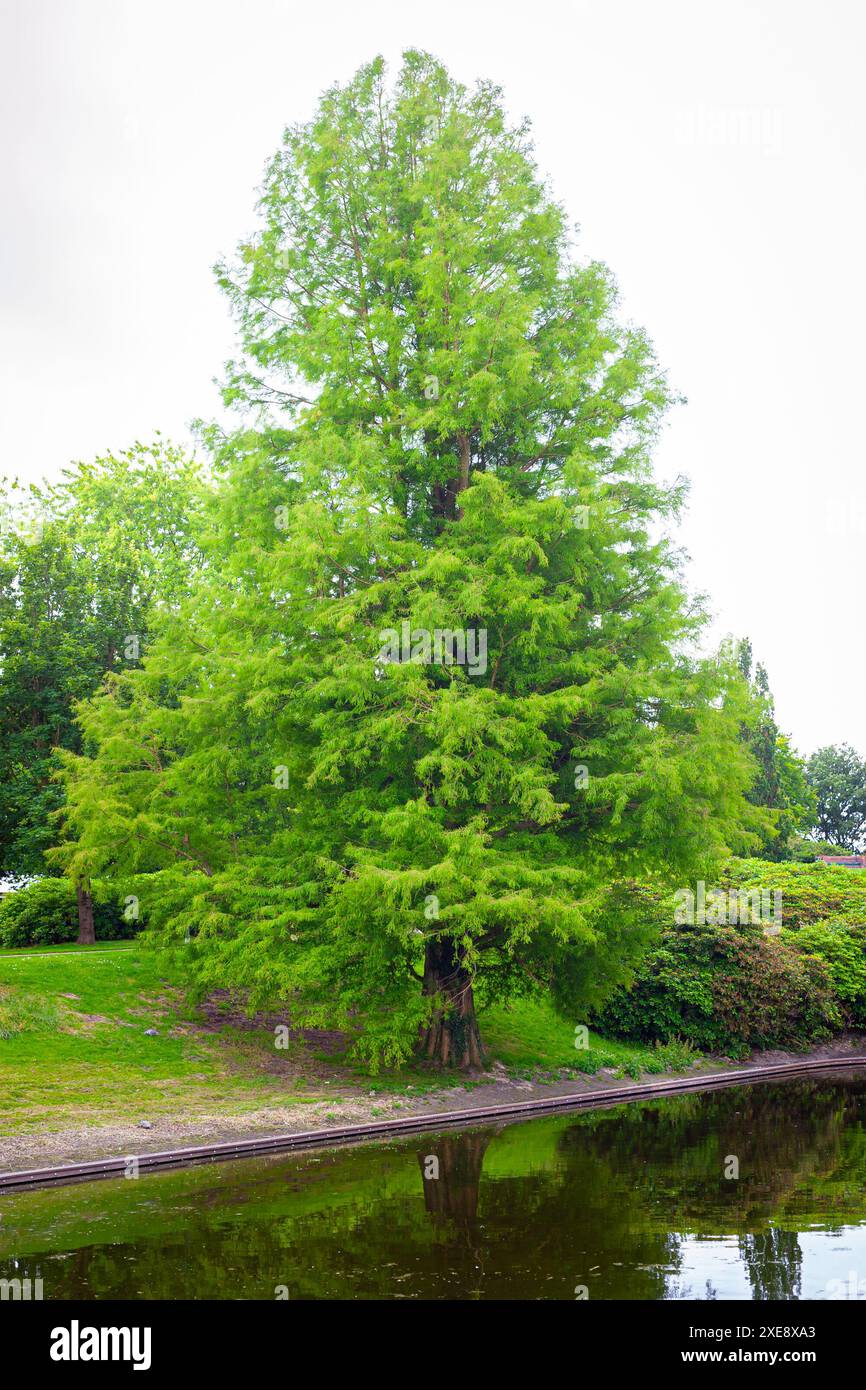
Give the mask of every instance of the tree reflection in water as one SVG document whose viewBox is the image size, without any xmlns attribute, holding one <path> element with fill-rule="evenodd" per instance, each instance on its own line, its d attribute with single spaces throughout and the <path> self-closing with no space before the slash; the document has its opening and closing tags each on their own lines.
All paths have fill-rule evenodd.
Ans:
<svg viewBox="0 0 866 1390">
<path fill-rule="evenodd" d="M 749 1277 L 754 1300 L 786 1300 L 799 1299 L 801 1295 L 802 1255 L 798 1232 L 770 1228 L 766 1231 L 741 1237 L 739 1244 Z"/>
</svg>

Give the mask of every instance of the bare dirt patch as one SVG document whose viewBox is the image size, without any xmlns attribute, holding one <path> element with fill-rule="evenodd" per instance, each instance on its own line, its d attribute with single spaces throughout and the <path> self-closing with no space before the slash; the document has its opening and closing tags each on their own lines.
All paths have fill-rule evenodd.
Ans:
<svg viewBox="0 0 866 1390">
<path fill-rule="evenodd" d="M 228 1025 L 240 1032 L 274 1032 L 279 1027 L 287 1027 L 289 1041 L 303 1044 L 307 1049 L 314 1049 L 329 1056 L 344 1055 L 351 1042 L 347 1034 L 334 1030 L 293 1028 L 285 1013 L 264 1012 L 248 1013 L 228 990 L 215 990 L 203 1001 L 198 1010 L 199 1017 L 193 1026 L 198 1030 L 213 1033 L 222 1032 Z"/>
</svg>

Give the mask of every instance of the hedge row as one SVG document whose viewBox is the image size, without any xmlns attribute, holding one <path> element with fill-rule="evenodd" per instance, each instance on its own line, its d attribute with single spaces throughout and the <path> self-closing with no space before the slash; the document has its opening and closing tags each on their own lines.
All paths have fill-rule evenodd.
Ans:
<svg viewBox="0 0 866 1390">
<path fill-rule="evenodd" d="M 66 879 L 44 878 L 9 894 L 0 901 L 0 947 L 9 948 L 58 944 L 77 940 L 79 930 L 76 890 Z M 93 887 L 95 932 L 97 941 L 130 938 L 136 934 L 140 923 L 126 919 L 122 905 L 106 885 L 95 883 Z"/>
</svg>

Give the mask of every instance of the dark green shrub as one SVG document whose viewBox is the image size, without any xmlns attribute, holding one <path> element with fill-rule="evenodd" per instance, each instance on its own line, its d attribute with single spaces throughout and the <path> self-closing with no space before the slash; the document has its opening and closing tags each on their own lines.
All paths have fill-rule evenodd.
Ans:
<svg viewBox="0 0 866 1390">
<path fill-rule="evenodd" d="M 632 987 L 613 996 L 595 1020 L 600 1031 L 632 1040 L 666 1043 L 680 1038 L 701 1049 L 743 1056 L 752 1048 L 799 1046 L 828 1037 L 846 1022 L 834 998 L 828 964 L 776 938 L 766 938 L 760 928 L 707 926 L 664 930 L 659 944 L 642 962 Z"/>
<path fill-rule="evenodd" d="M 855 1027 L 866 1027 L 866 928 L 849 922 L 815 922 L 798 930 L 784 933 L 785 941 L 795 949 L 824 963 L 827 969 L 834 993 L 839 1002 L 847 1023 Z"/>
<path fill-rule="evenodd" d="M 11 948 L 56 944 L 77 940 L 79 927 L 75 887 L 66 880 L 59 878 L 43 878 L 0 899 L 0 947 Z M 125 920 L 121 903 L 103 886 L 95 884 L 93 889 L 96 942 L 134 937 L 141 923 Z"/>
</svg>

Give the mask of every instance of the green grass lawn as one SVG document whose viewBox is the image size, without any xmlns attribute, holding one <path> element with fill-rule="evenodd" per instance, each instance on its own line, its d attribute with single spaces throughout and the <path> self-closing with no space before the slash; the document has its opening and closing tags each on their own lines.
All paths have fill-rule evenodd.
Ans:
<svg viewBox="0 0 866 1390">
<path fill-rule="evenodd" d="M 328 1057 L 299 1043 L 286 1051 L 275 1051 L 273 1033 L 266 1029 L 210 1028 L 187 1006 L 178 978 L 169 978 L 153 954 L 138 943 L 116 942 L 89 951 L 72 945 L 0 952 L 0 1135 L 105 1124 L 113 1120 L 175 1115 L 187 1118 L 235 1116 L 255 1110 L 363 1093 L 390 1096 L 467 1083 L 458 1073 L 443 1074 L 418 1065 L 370 1076 L 344 1057 Z M 696 1054 L 675 1045 L 664 1049 L 639 1047 L 590 1036 L 588 1048 L 575 1048 L 575 1029 L 543 1004 L 520 1001 L 509 1007 L 495 1006 L 480 1012 L 481 1030 L 490 1063 L 501 1062 L 511 1074 L 544 1081 L 567 1071 L 591 1073 L 605 1067 L 630 1076 L 693 1066 Z"/>
<path fill-rule="evenodd" d="M 255 1108 L 319 1098 L 318 1094 L 297 1094 L 309 1089 L 296 1079 L 292 1086 L 248 1063 L 243 1046 L 234 1049 L 218 1036 L 196 1029 L 175 982 L 167 980 L 150 953 L 124 942 L 87 953 L 62 947 L 3 953 L 0 965 L 0 1134 L 105 1123 L 120 1117 L 150 1117 L 178 1112 L 188 1115 L 241 1112 Z"/>
<path fill-rule="evenodd" d="M 610 1068 L 629 1076 L 689 1068 L 701 1055 L 683 1044 L 654 1047 L 608 1039 L 589 1032 L 587 1048 L 575 1047 L 575 1026 L 563 1020 L 546 1004 L 533 1001 L 518 1001 L 508 1006 L 495 1006 L 480 1013 L 480 1026 L 485 1045 L 491 1058 L 504 1064 L 512 1071 L 529 1076 L 566 1069 L 592 1074 L 603 1068 Z"/>
<path fill-rule="evenodd" d="M 140 950 L 134 941 L 125 940 L 100 942 L 94 947 L 83 947 L 76 943 L 72 942 L 48 946 L 38 946 L 23 950 L 0 947 L 0 957 L 6 956 L 34 958 L 41 955 L 78 954 L 84 954 L 93 955 L 108 951 Z"/>
</svg>

